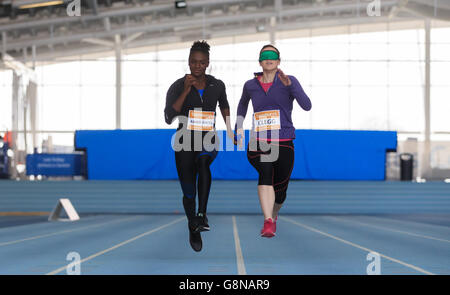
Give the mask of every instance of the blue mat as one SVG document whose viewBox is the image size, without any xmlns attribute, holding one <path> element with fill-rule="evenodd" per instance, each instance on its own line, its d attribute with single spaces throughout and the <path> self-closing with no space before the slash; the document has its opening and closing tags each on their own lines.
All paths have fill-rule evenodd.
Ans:
<svg viewBox="0 0 450 295">
<path fill-rule="evenodd" d="M 385 173 L 386 151 L 397 149 L 397 133 L 390 131 L 357 131 L 335 130 L 296 130 L 295 149 L 295 162 L 292 174 L 292 179 L 316 180 L 385 180 Z M 177 173 L 175 165 L 174 154 L 171 143 L 174 130 L 83 130 L 75 132 L 75 145 L 76 149 L 87 151 L 87 160 L 88 178 L 94 180 L 116 180 L 177 179 Z M 224 132 L 218 131 L 222 149 L 211 166 L 213 179 L 240 180 L 257 179 L 257 173 L 247 160 L 246 151 L 238 151 L 224 136 Z M 248 130 L 246 139 L 248 143 Z"/>
</svg>

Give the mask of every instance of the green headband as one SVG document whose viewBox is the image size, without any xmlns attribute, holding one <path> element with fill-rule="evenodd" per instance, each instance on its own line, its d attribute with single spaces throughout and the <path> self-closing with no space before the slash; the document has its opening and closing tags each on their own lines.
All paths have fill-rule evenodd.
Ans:
<svg viewBox="0 0 450 295">
<path fill-rule="evenodd" d="M 279 58 L 279 54 L 277 52 L 273 51 L 264 51 L 260 53 L 260 57 L 259 60 L 260 62 L 264 60 L 278 60 Z"/>
</svg>

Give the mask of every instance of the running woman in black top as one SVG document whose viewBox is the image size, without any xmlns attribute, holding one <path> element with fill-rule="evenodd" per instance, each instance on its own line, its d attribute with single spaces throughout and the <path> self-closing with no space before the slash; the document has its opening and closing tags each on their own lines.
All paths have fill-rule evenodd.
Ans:
<svg viewBox="0 0 450 295">
<path fill-rule="evenodd" d="M 210 165 L 217 155 L 219 148 L 215 128 L 215 119 L 217 102 L 227 127 L 227 134 L 230 138 L 234 138 L 229 120 L 230 112 L 224 82 L 204 73 L 209 65 L 209 52 L 210 46 L 204 41 L 195 41 L 190 49 L 189 64 L 191 74 L 188 74 L 174 82 L 170 87 L 167 93 L 165 111 L 165 122 L 170 125 L 176 116 L 179 120 L 179 125 L 174 139 L 175 161 L 183 195 L 183 205 L 188 221 L 191 247 L 197 252 L 202 250 L 202 242 L 200 232 L 209 230 L 208 220 L 206 216 L 207 205 L 211 184 L 211 176 Z M 196 215 L 196 196 L 198 192 L 198 210 Z"/>
</svg>

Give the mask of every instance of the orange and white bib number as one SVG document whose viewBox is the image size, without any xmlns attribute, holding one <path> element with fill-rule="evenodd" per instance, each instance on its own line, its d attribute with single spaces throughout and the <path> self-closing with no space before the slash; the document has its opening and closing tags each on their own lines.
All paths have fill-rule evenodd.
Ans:
<svg viewBox="0 0 450 295">
<path fill-rule="evenodd" d="M 280 111 L 278 110 L 268 110 L 270 111 L 266 111 L 258 112 L 254 113 L 254 121 L 255 131 L 258 132 L 268 130 L 277 130 L 281 128 L 280 117 Z"/>
<path fill-rule="evenodd" d="M 215 113 L 213 112 L 198 111 L 194 110 L 190 110 L 189 113 L 187 129 L 190 130 L 205 131 L 209 131 L 214 130 L 215 117 Z"/>
</svg>

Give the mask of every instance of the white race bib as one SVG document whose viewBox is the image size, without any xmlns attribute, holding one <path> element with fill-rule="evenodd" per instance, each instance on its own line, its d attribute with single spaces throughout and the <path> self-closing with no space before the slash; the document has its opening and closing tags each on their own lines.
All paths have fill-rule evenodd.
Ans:
<svg viewBox="0 0 450 295">
<path fill-rule="evenodd" d="M 281 129 L 280 116 L 280 111 L 278 110 L 268 110 L 270 111 L 266 111 L 258 112 L 254 113 L 254 123 L 255 131 L 258 132 L 266 130 L 276 130 Z"/>
<path fill-rule="evenodd" d="M 214 130 L 215 116 L 215 112 L 208 112 L 202 111 L 190 110 L 189 113 L 187 129 L 189 130 L 206 131 L 210 131 Z"/>
</svg>

